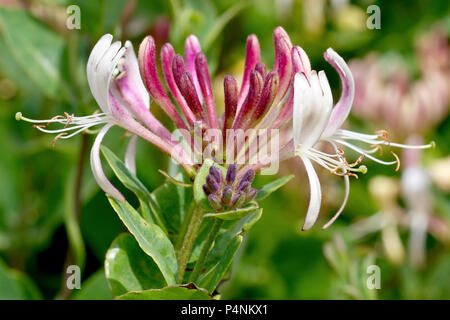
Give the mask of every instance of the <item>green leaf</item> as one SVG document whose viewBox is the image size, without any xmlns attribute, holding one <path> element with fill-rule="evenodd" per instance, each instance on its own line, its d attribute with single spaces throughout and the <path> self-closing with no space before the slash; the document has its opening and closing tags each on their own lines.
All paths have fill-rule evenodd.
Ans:
<svg viewBox="0 0 450 320">
<path fill-rule="evenodd" d="M 166 233 L 165 223 L 161 216 L 161 211 L 157 203 L 154 198 L 138 178 L 131 172 L 127 169 L 125 165 L 111 150 L 104 146 L 101 147 L 102 152 L 111 168 L 112 168 L 115 174 L 125 187 L 134 192 L 138 199 L 139 200 L 143 216 L 146 220 L 152 223 L 156 222 Z"/>
<path fill-rule="evenodd" d="M 154 190 L 152 194 L 158 206 L 162 216 L 170 233 L 174 234 L 178 234 L 182 222 L 186 211 L 192 200 L 192 188 L 187 188 L 176 185 L 169 181 L 167 181 L 159 187 Z M 180 172 L 174 177 L 180 180 L 182 176 Z"/>
<path fill-rule="evenodd" d="M 251 213 L 249 215 L 242 219 L 243 220 L 242 222 L 243 224 L 241 228 L 242 232 L 246 232 L 252 228 L 257 221 L 261 218 L 263 210 L 263 208 L 259 208 Z"/>
<path fill-rule="evenodd" d="M 206 195 L 203 190 L 202 186 L 206 183 L 206 177 L 208 176 L 210 167 L 213 166 L 219 168 L 224 176 L 226 175 L 226 170 L 224 167 L 220 166 L 210 159 L 205 159 L 202 166 L 198 172 L 194 181 L 193 190 L 194 194 L 194 198 L 198 205 L 204 209 L 209 211 L 213 210 L 210 205 Z"/>
<path fill-rule="evenodd" d="M 204 288 L 209 292 L 214 292 L 214 291 L 222 279 L 225 278 L 231 266 L 234 257 L 239 247 L 242 242 L 243 237 L 240 235 L 236 235 L 229 241 L 225 251 L 221 255 L 217 263 L 204 275 L 200 278 L 199 283 L 199 287 Z M 217 256 L 218 255 L 217 248 L 215 254 L 214 254 L 214 248 L 212 254 Z"/>
<path fill-rule="evenodd" d="M 270 195 L 272 193 L 280 188 L 288 182 L 295 176 L 293 175 L 289 175 L 284 177 L 283 177 L 276 180 L 270 183 L 265 185 L 260 189 L 259 190 L 257 195 L 256 198 L 257 201 L 264 199 Z"/>
<path fill-rule="evenodd" d="M 38 299 L 42 299 L 41 293 L 35 284 L 24 274 L 18 271 L 11 269 L 0 259 L 0 300 L 19 300 Z"/>
<path fill-rule="evenodd" d="M 118 296 L 131 291 L 139 291 L 149 289 L 164 287 L 166 284 L 160 271 L 154 261 L 145 254 L 131 234 L 123 233 L 114 240 L 106 255 L 105 266 L 105 274 L 113 295 Z"/>
<path fill-rule="evenodd" d="M 204 290 L 197 287 L 192 283 L 188 283 L 190 284 L 179 286 L 170 286 L 160 289 L 153 289 L 142 291 L 131 292 L 123 295 L 116 299 L 123 300 L 211 300 L 211 296 Z"/>
<path fill-rule="evenodd" d="M 152 257 L 154 261 L 158 266 L 164 277 L 168 285 L 175 284 L 177 269 L 177 262 L 175 252 L 172 244 L 164 232 L 156 225 L 145 221 L 133 207 L 128 202 L 122 203 L 108 197 L 109 201 L 116 212 L 128 229 L 134 236 L 145 253 Z"/>
<path fill-rule="evenodd" d="M 35 86 L 33 82 L 29 79 L 27 74 L 23 70 L 16 62 L 10 51 L 6 45 L 4 37 L 0 37 L 0 53 L 1 51 L 0 60 L 0 68 L 2 76 L 3 76 L 13 81 L 15 85 L 19 87 L 25 94 L 29 94 L 35 90 Z"/>
<path fill-rule="evenodd" d="M 189 263 L 193 263 L 193 262 L 197 261 L 198 258 L 205 241 L 214 223 L 214 219 L 203 219 L 197 236 L 195 240 L 191 254 L 189 258 Z"/>
<path fill-rule="evenodd" d="M 34 19 L 24 11 L 0 8 L 0 22 L 6 46 L 10 51 L 17 62 L 28 76 L 43 93 L 50 97 L 55 98 L 60 94 L 61 89 L 65 89 L 60 72 L 62 68 L 62 58 L 65 45 L 63 39 Z"/>
<path fill-rule="evenodd" d="M 248 214 L 252 211 L 253 211 L 259 208 L 253 204 L 251 204 L 246 207 L 231 210 L 217 213 L 210 213 L 204 214 L 204 217 L 211 217 L 218 218 L 224 220 L 237 220 L 242 218 Z"/>
<path fill-rule="evenodd" d="M 111 293 L 105 276 L 105 272 L 103 268 L 101 268 L 92 275 L 86 280 L 82 284 L 80 290 L 75 291 L 74 295 L 72 299 L 75 300 L 110 300 L 114 298 Z"/>
</svg>

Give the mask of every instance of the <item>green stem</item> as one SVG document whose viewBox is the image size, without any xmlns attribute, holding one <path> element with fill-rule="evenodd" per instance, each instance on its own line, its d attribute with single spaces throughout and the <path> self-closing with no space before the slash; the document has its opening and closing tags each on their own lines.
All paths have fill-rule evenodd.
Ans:
<svg viewBox="0 0 450 320">
<path fill-rule="evenodd" d="M 193 213 L 196 207 L 196 206 L 195 202 L 192 202 L 187 209 L 181 225 L 179 233 L 178 233 L 175 245 L 175 249 L 177 253 L 178 254 L 182 246 L 185 236 L 188 227 L 192 218 Z"/>
<path fill-rule="evenodd" d="M 179 250 L 178 259 L 178 283 L 182 283 L 186 267 L 187 266 L 192 249 L 195 240 L 202 221 L 203 211 L 199 206 L 195 205 L 193 209 L 192 216 L 188 219 L 188 223 L 186 232 L 183 238 L 183 241 Z"/>
<path fill-rule="evenodd" d="M 207 239 L 206 239 L 196 263 L 193 271 L 190 277 L 190 282 L 192 282 L 196 280 L 200 274 L 206 258 L 212 245 L 212 244 L 216 238 L 222 226 L 223 226 L 224 220 L 218 219 L 216 219 L 213 226 L 208 235 Z"/>
</svg>

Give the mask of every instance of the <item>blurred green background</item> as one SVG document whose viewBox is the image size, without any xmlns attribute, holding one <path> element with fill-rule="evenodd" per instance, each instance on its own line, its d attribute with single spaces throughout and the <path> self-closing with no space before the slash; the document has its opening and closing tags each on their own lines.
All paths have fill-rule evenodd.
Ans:
<svg viewBox="0 0 450 320">
<path fill-rule="evenodd" d="M 50 0 L 0 0 L 0 137 L 2 153 L 0 159 L 0 299 L 78 298 L 83 299 L 110 298 L 102 268 L 106 249 L 124 227 L 93 180 L 89 166 L 88 151 L 93 137 L 82 134 L 68 140 L 60 140 L 52 147 L 52 136 L 41 133 L 26 123 L 15 121 L 14 116 L 19 110 L 29 118 L 44 119 L 65 112 L 87 115 L 98 109 L 88 88 L 85 70 L 87 57 L 94 43 L 106 32 L 122 40 L 130 39 L 136 47 L 147 34 L 153 34 L 159 46 L 170 40 L 177 52 L 182 53 L 185 37 L 192 33 L 197 35 L 207 55 L 216 88 L 216 104 L 222 105 L 222 81 L 225 74 L 237 75 L 242 71 L 247 34 L 255 33 L 260 39 L 263 61 L 270 67 L 273 62 L 272 30 L 279 25 L 285 28 L 294 43 L 302 46 L 309 56 L 314 69 L 325 69 L 337 98 L 340 90 L 338 75 L 321 57 L 330 45 L 347 60 L 362 58 L 372 51 L 388 57 L 393 55 L 407 66 L 412 81 L 421 77 L 416 51 L 417 39 L 437 26 L 444 32 L 447 47 L 450 31 L 450 6 L 447 0 L 376 1 L 274 0 L 245 1 L 221 0 L 124 1 L 120 0 L 80 1 Z M 407 254 L 388 252 L 395 245 L 387 241 L 383 229 L 360 238 L 352 236 L 353 224 L 385 209 L 371 188 L 398 188 L 402 172 L 369 162 L 369 172 L 358 180 L 352 180 L 350 198 L 346 209 L 336 223 L 325 232 L 319 229 L 339 206 L 343 195 L 343 180 L 325 173 L 322 181 L 324 198 L 318 225 L 308 232 L 299 231 L 306 211 L 309 189 L 303 166 L 297 161 L 283 163 L 280 175 L 294 173 L 298 176 L 286 186 L 260 204 L 264 209 L 263 217 L 249 234 L 234 266 L 233 277 L 222 288 L 223 297 L 231 299 L 450 299 L 450 249 L 448 237 L 450 216 L 449 163 L 441 160 L 449 155 L 450 128 L 447 99 L 438 119 L 419 132 L 426 141 L 435 140 L 437 148 L 424 152 L 423 167 L 428 172 L 438 172 L 430 188 L 430 207 L 442 226 L 442 236 L 427 234 L 425 265 L 418 267 L 411 264 Z M 167 169 L 168 159 L 154 147 L 139 141 L 137 158 L 138 175 L 151 191 L 165 180 L 157 168 Z M 61 291 L 66 263 L 84 261 L 81 290 Z M 381 272 L 381 290 L 369 290 L 365 286 L 369 264 L 379 265 Z M 112 130 L 105 143 L 118 154 L 123 154 L 126 142 L 119 130 Z M 373 4 L 380 6 L 381 29 L 366 28 L 367 7 Z M 69 5 L 80 6 L 81 29 L 69 30 L 66 26 Z M 407 251 L 409 232 L 408 224 L 394 223 L 396 236 L 403 251 Z M 370 118 L 352 116 L 348 127 L 370 132 L 375 130 Z M 407 212 L 407 206 L 399 193 L 393 192 L 396 209 Z M 271 181 L 275 177 L 259 176 L 255 186 Z M 381 129 L 402 131 L 391 124 L 381 123 Z M 151 106 L 159 119 L 167 120 L 157 106 Z M 382 181 L 376 176 L 390 176 Z M 444 73 L 448 81 L 448 64 Z"/>
</svg>

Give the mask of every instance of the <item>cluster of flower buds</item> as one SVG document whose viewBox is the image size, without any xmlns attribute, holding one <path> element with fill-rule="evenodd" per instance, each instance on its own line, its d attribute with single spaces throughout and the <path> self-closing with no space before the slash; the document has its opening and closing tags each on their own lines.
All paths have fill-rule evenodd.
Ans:
<svg viewBox="0 0 450 320">
<path fill-rule="evenodd" d="M 225 179 L 223 177 L 221 170 L 214 166 L 210 167 L 209 173 L 206 179 L 206 184 L 203 185 L 203 189 L 208 198 L 209 203 L 214 210 L 219 211 L 235 209 L 245 206 L 255 198 L 257 194 L 257 189 L 251 187 L 251 185 L 255 176 L 255 172 L 251 169 L 245 172 L 238 182 L 236 178 L 237 172 L 237 164 L 232 164 L 228 167 Z"/>
</svg>

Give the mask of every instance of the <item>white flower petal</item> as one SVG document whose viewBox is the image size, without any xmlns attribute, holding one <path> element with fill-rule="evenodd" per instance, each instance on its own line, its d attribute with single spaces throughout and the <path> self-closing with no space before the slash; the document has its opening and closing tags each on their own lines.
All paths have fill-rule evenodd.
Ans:
<svg viewBox="0 0 450 320">
<path fill-rule="evenodd" d="M 136 153 L 136 148 L 137 144 L 138 136 L 134 135 L 132 135 L 127 146 L 125 154 L 124 162 L 127 169 L 131 172 L 136 175 L 136 163 L 135 159 Z"/>
<path fill-rule="evenodd" d="M 294 145 L 298 146 L 300 142 L 301 133 L 302 129 L 302 123 L 306 113 L 305 99 L 306 99 L 305 95 L 309 87 L 309 85 L 304 75 L 300 73 L 296 73 L 294 79 L 294 90 L 293 113 L 293 129 Z"/>
<path fill-rule="evenodd" d="M 302 229 L 304 231 L 305 231 L 311 228 L 315 222 L 317 220 L 321 205 L 321 187 L 319 179 L 315 170 L 311 162 L 308 158 L 301 157 L 306 169 L 308 175 L 310 187 L 310 200 L 308 209 Z"/>
<path fill-rule="evenodd" d="M 125 50 L 125 48 L 121 48 L 121 44 L 119 41 L 115 41 L 107 51 L 99 63 L 96 68 L 95 85 L 96 83 L 96 98 L 97 102 L 103 110 L 107 107 L 109 111 L 109 90 L 113 76 L 114 76 L 115 69 L 119 61 L 122 57 Z"/>
<path fill-rule="evenodd" d="M 105 35 L 101 37 L 93 48 L 88 59 L 87 66 L 87 76 L 90 87 L 92 84 L 92 80 L 94 79 L 93 75 L 96 67 L 106 51 L 107 51 L 111 44 L 113 37 L 111 34 L 105 34 Z"/>
<path fill-rule="evenodd" d="M 112 35 L 104 35 L 97 43 L 94 47 L 90 55 L 87 66 L 87 73 L 88 81 L 92 94 L 103 112 L 110 113 L 109 102 L 109 89 L 117 64 L 122 57 L 126 49 L 121 47 L 121 43 L 117 41 L 111 44 L 112 39 Z"/>
<path fill-rule="evenodd" d="M 103 170 L 101 161 L 100 156 L 100 147 L 103 139 L 108 130 L 114 125 L 112 124 L 107 124 L 102 128 L 98 134 L 92 147 L 90 157 L 91 169 L 95 180 L 102 190 L 107 194 L 113 198 L 123 203 L 125 200 L 124 196 L 113 186 L 106 176 Z"/>
<path fill-rule="evenodd" d="M 339 128 L 340 128 L 349 115 L 353 103 L 355 92 L 355 86 L 353 77 L 350 69 L 342 57 L 340 57 L 332 48 L 328 48 L 325 54 L 325 58 L 337 71 L 341 79 L 342 87 L 342 91 L 341 96 L 335 107 L 333 109 L 330 117 L 329 122 L 324 132 L 324 136 L 330 136 Z"/>
<path fill-rule="evenodd" d="M 347 175 L 344 176 L 345 186 L 345 192 L 344 199 L 339 209 L 335 214 L 330 220 L 330 221 L 325 224 L 322 228 L 324 230 L 326 229 L 334 223 L 334 222 L 340 215 L 344 209 L 348 200 L 349 195 L 350 191 L 350 185 L 349 176 Z M 346 172 L 346 170 L 343 171 Z"/>
<path fill-rule="evenodd" d="M 328 122 L 332 106 L 331 90 L 325 75 L 323 71 L 319 72 L 319 76 L 315 71 L 312 71 L 309 77 L 309 82 L 303 74 L 297 74 L 294 84 L 294 100 L 293 119 L 294 141 L 296 147 L 300 146 L 305 150 L 315 145 L 322 134 Z"/>
</svg>

